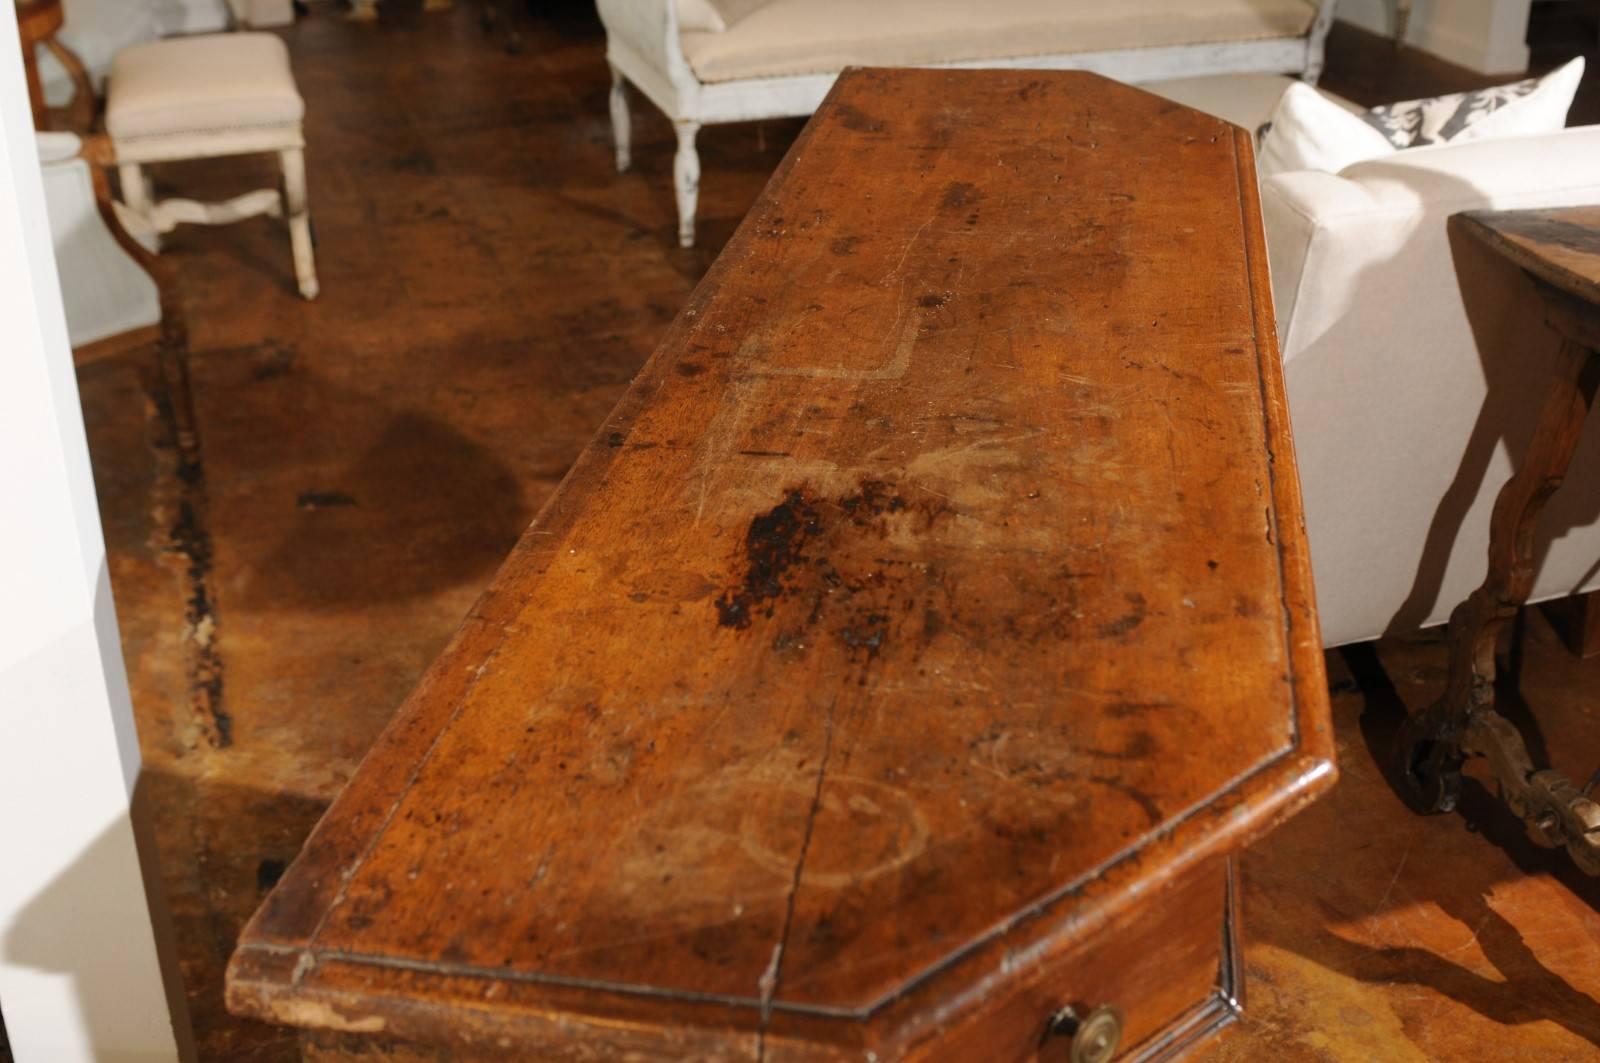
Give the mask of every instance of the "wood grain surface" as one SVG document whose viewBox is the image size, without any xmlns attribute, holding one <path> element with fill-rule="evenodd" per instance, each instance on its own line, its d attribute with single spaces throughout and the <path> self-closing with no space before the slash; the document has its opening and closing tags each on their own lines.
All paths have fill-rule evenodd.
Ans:
<svg viewBox="0 0 1600 1063">
<path fill-rule="evenodd" d="M 584 1057 L 616 1053 L 803 1059 L 850 1049 L 897 1055 L 982 1020 L 998 1000 L 1217 855 L 1237 849 L 1333 782 L 1327 699 L 1246 133 L 1089 73 L 855 71 L 843 77 L 647 366 L 245 932 L 229 973 L 230 1007 L 291 1025 Z"/>
<path fill-rule="evenodd" d="M 1600 205 L 1549 209 L 1469 212 L 1453 217 L 1451 222 L 1496 250 L 1546 284 L 1585 303 L 1600 303 Z"/>
</svg>

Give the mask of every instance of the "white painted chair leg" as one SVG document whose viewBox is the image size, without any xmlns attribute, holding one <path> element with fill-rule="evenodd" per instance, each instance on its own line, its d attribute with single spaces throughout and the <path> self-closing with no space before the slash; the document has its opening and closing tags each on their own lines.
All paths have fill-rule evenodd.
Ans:
<svg viewBox="0 0 1600 1063">
<path fill-rule="evenodd" d="M 610 94 L 610 115 L 615 148 L 616 168 L 618 172 L 625 172 L 631 165 L 631 120 L 624 77 L 616 67 L 612 66 L 612 86 Z"/>
<path fill-rule="evenodd" d="M 159 250 L 159 231 L 155 225 L 151 192 L 141 166 L 136 163 L 120 163 L 118 168 L 123 204 L 140 219 L 144 222 L 157 251 Z"/>
<path fill-rule="evenodd" d="M 700 123 L 689 121 L 677 121 L 675 126 L 677 137 L 677 150 L 674 162 L 674 178 L 679 220 L 679 242 L 681 247 L 688 248 L 693 246 L 695 237 L 695 219 L 697 207 L 700 173 L 700 165 L 695 143 Z"/>
<path fill-rule="evenodd" d="M 280 152 L 284 178 L 285 210 L 287 215 L 296 275 L 300 293 L 307 300 L 315 299 L 319 292 L 310 227 L 303 153 L 303 149 L 291 149 Z"/>
</svg>

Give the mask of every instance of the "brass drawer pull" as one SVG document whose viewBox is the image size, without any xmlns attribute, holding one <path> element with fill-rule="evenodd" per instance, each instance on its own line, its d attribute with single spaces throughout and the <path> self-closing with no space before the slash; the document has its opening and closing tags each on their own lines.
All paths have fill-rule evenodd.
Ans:
<svg viewBox="0 0 1600 1063">
<path fill-rule="evenodd" d="M 1072 1006 L 1064 1007 L 1051 1016 L 1048 1033 L 1052 1037 L 1066 1037 L 1071 1039 L 1070 1052 L 1071 1063 L 1108 1063 L 1115 1056 L 1121 1040 L 1123 1020 L 1120 1011 L 1112 1005 L 1101 1005 L 1089 1010 L 1085 1016 Z"/>
</svg>

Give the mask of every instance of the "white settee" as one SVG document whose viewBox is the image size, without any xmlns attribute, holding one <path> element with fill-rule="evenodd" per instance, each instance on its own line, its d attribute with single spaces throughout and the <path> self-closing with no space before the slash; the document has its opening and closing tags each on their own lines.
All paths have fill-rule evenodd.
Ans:
<svg viewBox="0 0 1600 1063">
<path fill-rule="evenodd" d="M 692 246 L 700 167 L 694 141 L 702 125 L 811 114 L 845 66 L 953 66 L 1088 69 L 1125 82 L 1236 73 L 1294 74 L 1314 83 L 1322 67 L 1324 41 L 1333 17 L 1335 0 L 942 0 L 766 0 L 722 31 L 681 29 L 679 11 L 685 0 L 597 0 L 613 76 L 611 115 L 619 170 L 631 163 L 626 84 L 631 83 L 672 120 L 678 137 L 674 168 L 681 245 Z"/>
</svg>

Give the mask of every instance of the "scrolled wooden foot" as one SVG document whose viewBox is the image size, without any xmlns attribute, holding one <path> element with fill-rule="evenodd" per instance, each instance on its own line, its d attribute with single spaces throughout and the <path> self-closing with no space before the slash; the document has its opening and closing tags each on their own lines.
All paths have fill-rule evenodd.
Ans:
<svg viewBox="0 0 1600 1063">
<path fill-rule="evenodd" d="M 1459 800 L 1463 756 L 1458 740 L 1452 737 L 1440 705 L 1435 705 L 1426 711 L 1408 718 L 1396 738 L 1391 755 L 1394 777 L 1397 781 L 1401 797 L 1412 810 L 1421 814 L 1443 814 L 1454 810 Z"/>
</svg>

